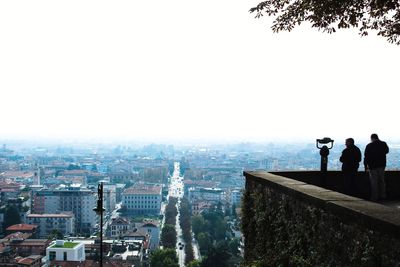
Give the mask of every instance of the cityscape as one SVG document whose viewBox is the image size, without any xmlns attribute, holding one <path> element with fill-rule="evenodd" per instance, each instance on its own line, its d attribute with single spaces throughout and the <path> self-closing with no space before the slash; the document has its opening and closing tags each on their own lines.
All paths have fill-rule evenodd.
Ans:
<svg viewBox="0 0 400 267">
<path fill-rule="evenodd" d="M 216 145 L 184 145 L 149 144 L 145 145 L 91 144 L 36 145 L 28 142 L 9 142 L 0 147 L 0 223 L 1 243 L 0 266 L 20 266 L 28 262 L 32 266 L 73 266 L 67 262 L 83 262 L 81 266 L 92 266 L 100 261 L 100 233 L 102 233 L 103 266 L 168 266 L 166 258 L 171 257 L 180 266 L 209 266 L 206 261 L 217 262 L 222 266 L 239 266 L 243 259 L 244 251 L 244 242 L 241 230 L 241 203 L 244 187 L 243 171 L 252 170 L 284 171 L 291 170 L 311 171 L 320 169 L 320 156 L 315 144 L 273 144 L 247 143 Z M 329 170 L 340 170 L 339 156 L 344 145 L 336 144 L 329 155 Z M 388 169 L 396 170 L 400 160 L 400 147 L 396 144 L 390 144 L 391 151 L 388 160 Z M 102 189 L 103 225 L 95 208 L 98 203 L 98 187 L 101 183 Z"/>
<path fill-rule="evenodd" d="M 37 0 L 33 1 L 0 1 L 0 267 L 265 267 L 400 266 L 400 128 L 397 123 L 400 29 L 400 0 L 347 1 L 275 0 L 132 1 L 82 0 L 55 1 Z"/>
</svg>

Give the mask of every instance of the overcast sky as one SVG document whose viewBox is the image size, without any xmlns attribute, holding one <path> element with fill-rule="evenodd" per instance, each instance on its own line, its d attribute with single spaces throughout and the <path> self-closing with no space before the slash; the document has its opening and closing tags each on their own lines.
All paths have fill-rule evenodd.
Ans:
<svg viewBox="0 0 400 267">
<path fill-rule="evenodd" d="M 0 137 L 14 138 L 33 137 L 109 139 L 188 140 L 254 141 L 283 140 L 289 141 L 310 140 L 325 136 L 339 139 L 350 136 L 366 140 L 373 131 L 386 140 L 400 139 L 399 110 L 400 48 L 373 34 L 363 39 L 353 30 L 340 32 L 333 35 L 322 33 L 305 25 L 290 33 L 273 34 L 269 28 L 272 22 L 267 19 L 256 19 L 248 11 L 257 1 L 235 0 L 222 0 L 80 1 L 0 1 Z"/>
</svg>

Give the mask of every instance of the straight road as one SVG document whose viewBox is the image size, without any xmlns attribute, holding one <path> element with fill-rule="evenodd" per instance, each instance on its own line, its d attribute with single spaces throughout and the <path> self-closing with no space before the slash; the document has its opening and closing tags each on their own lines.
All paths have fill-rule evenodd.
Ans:
<svg viewBox="0 0 400 267">
<path fill-rule="evenodd" d="M 183 177 L 180 176 L 180 166 L 179 162 L 175 162 L 174 165 L 174 171 L 172 176 L 170 180 L 169 191 L 169 197 L 174 197 L 178 199 L 177 205 L 178 213 L 176 219 L 176 225 L 177 239 L 176 250 L 178 257 L 179 261 L 179 265 L 180 267 L 184 267 L 185 265 L 185 256 L 184 247 L 180 249 L 184 243 L 182 237 L 182 230 L 179 223 L 180 214 L 179 212 L 180 204 L 180 200 L 183 196 Z"/>
</svg>

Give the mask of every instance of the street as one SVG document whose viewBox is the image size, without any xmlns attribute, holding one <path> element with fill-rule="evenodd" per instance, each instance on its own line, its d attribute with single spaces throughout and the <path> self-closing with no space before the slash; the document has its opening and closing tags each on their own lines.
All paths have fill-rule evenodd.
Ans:
<svg viewBox="0 0 400 267">
<path fill-rule="evenodd" d="M 183 196 L 183 177 L 180 176 L 180 167 L 179 162 L 175 162 L 174 165 L 174 172 L 172 176 L 170 181 L 169 192 L 169 197 L 174 197 L 178 199 L 177 205 L 178 213 L 176 219 L 176 223 L 177 241 L 176 250 L 178 257 L 179 261 L 179 265 L 180 267 L 184 267 L 185 265 L 185 260 L 184 243 L 182 237 L 182 230 L 179 223 L 180 214 L 179 212 L 180 204 L 180 200 Z"/>
</svg>

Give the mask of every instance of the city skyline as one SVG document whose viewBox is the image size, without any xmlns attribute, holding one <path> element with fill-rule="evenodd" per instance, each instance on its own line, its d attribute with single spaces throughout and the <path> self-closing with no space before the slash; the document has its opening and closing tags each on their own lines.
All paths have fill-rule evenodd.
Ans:
<svg viewBox="0 0 400 267">
<path fill-rule="evenodd" d="M 1 120 L 0 139 L 133 140 L 183 142 L 301 142 L 329 136 L 341 143 L 343 139 L 350 136 L 365 142 L 374 131 L 383 139 L 397 141 L 400 131 L 396 123 L 396 64 L 400 59 L 398 47 L 373 34 L 364 38 L 359 37 L 355 30 L 344 30 L 332 35 L 321 33 L 304 25 L 289 33 L 273 34 L 269 28 L 271 24 L 268 18 L 259 20 L 247 12 L 258 1 L 204 1 L 200 4 L 178 0 L 166 3 L 161 1 L 138 3 L 126 1 L 111 4 L 104 1 L 72 2 L 66 4 L 43 1 L 21 5 L 11 2 L 0 4 L 0 32 L 4 41 L 0 43 L 0 84 L 2 100 L 0 107 Z"/>
</svg>

